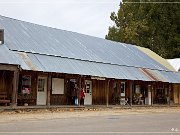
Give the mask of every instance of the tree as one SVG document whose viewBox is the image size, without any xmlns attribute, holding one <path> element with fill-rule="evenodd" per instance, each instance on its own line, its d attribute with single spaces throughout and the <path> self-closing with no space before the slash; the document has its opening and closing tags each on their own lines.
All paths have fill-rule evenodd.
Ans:
<svg viewBox="0 0 180 135">
<path fill-rule="evenodd" d="M 146 47 L 152 50 L 161 56 L 165 58 L 176 58 L 180 57 L 180 5 L 179 3 L 120 3 L 120 8 L 116 15 L 116 12 L 112 12 L 110 17 L 113 22 L 114 22 L 114 26 L 109 26 L 109 31 L 105 38 L 109 40 L 128 43 L 144 47 Z M 129 2 L 133 2 L 135 0 L 129 0 Z"/>
</svg>

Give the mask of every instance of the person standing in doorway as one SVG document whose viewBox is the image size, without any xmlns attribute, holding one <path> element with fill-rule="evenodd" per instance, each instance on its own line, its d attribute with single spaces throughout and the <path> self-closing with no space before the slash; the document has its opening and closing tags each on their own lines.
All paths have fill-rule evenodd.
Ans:
<svg viewBox="0 0 180 135">
<path fill-rule="evenodd" d="M 80 92 L 80 105 L 84 105 L 85 92 L 83 87 Z"/>
</svg>

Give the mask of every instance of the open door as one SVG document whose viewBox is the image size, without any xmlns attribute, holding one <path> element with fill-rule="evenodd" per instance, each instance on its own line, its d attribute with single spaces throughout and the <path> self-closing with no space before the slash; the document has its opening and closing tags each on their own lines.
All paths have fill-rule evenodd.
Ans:
<svg viewBox="0 0 180 135">
<path fill-rule="evenodd" d="M 37 105 L 46 105 L 47 95 L 47 77 L 38 77 L 38 81 L 37 94 Z"/>
<path fill-rule="evenodd" d="M 92 81 L 89 80 L 85 80 L 85 94 L 84 105 L 92 105 Z"/>
<path fill-rule="evenodd" d="M 125 105 L 125 102 L 126 98 L 125 100 L 126 93 L 125 82 L 121 82 L 120 88 L 121 90 L 121 95 L 120 93 L 121 99 L 120 104 L 123 105 Z"/>
</svg>

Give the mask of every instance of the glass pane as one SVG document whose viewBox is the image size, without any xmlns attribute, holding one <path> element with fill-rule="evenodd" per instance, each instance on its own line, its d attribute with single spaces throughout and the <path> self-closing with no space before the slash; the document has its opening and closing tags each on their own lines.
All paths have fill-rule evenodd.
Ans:
<svg viewBox="0 0 180 135">
<path fill-rule="evenodd" d="M 25 94 L 30 94 L 31 92 L 31 76 L 27 75 L 23 75 L 25 76 L 22 76 L 22 93 Z"/>
<path fill-rule="evenodd" d="M 42 78 L 38 79 L 38 92 L 44 92 L 45 79 L 40 79 Z"/>
</svg>

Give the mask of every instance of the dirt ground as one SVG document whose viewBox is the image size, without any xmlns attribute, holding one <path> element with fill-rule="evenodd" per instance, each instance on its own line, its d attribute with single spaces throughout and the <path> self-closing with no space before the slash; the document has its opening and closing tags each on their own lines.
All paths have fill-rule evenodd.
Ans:
<svg viewBox="0 0 180 135">
<path fill-rule="evenodd" d="M 87 117 L 96 116 L 121 115 L 135 114 L 154 113 L 180 112 L 180 107 L 148 107 L 150 108 L 143 107 L 145 108 L 139 107 L 135 107 L 133 108 L 104 108 L 88 109 L 86 108 L 81 110 L 67 109 L 66 110 L 64 109 L 59 108 L 55 109 L 28 109 L 22 110 L 4 111 L 0 112 L 0 123 L 13 122 L 23 120 L 46 119 L 57 119 L 61 118 L 80 117 Z"/>
</svg>

